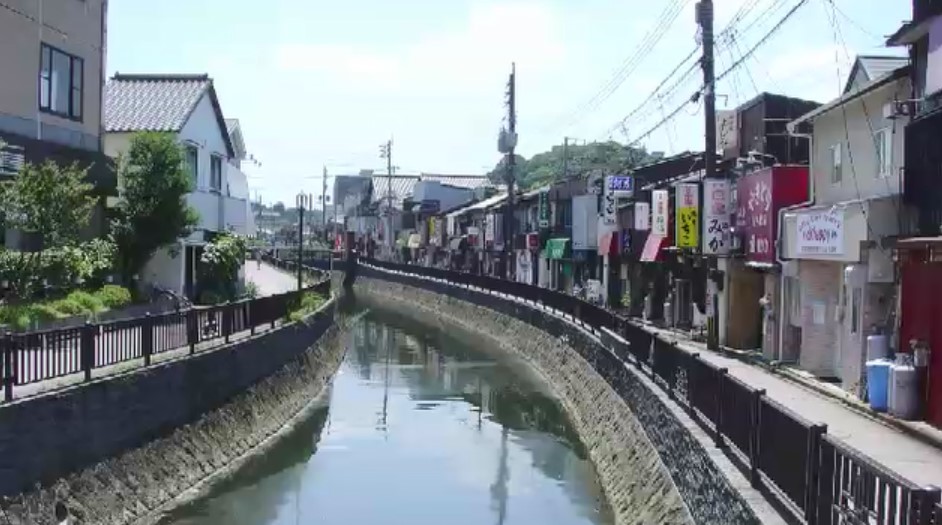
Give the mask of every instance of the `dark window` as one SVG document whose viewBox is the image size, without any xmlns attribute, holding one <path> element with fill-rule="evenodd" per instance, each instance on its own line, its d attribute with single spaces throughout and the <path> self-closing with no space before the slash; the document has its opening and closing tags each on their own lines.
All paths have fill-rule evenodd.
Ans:
<svg viewBox="0 0 942 525">
<path fill-rule="evenodd" d="M 195 186 L 198 182 L 198 176 L 199 172 L 198 165 L 198 150 L 196 146 L 192 145 L 185 145 L 185 158 L 186 168 Z"/>
<path fill-rule="evenodd" d="M 211 158 L 211 175 L 210 184 L 212 190 L 221 191 L 222 185 L 222 158 L 214 154 Z"/>
<path fill-rule="evenodd" d="M 39 106 L 42 111 L 75 120 L 82 120 L 83 114 L 83 83 L 84 63 L 82 59 L 66 53 L 44 44 L 41 47 L 41 63 L 39 81 Z"/>
</svg>

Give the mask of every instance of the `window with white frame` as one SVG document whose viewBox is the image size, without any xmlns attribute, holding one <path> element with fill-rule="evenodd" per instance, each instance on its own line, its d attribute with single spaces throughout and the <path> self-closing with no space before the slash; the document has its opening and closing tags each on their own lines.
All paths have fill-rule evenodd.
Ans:
<svg viewBox="0 0 942 525">
<path fill-rule="evenodd" d="M 892 170 L 892 134 L 889 129 L 885 128 L 874 132 L 874 145 L 876 153 L 876 175 L 879 177 L 886 177 L 890 175 Z"/>
<path fill-rule="evenodd" d="M 193 144 L 184 144 L 185 166 L 195 188 L 198 183 L 199 170 L 198 161 L 198 147 Z"/>
<path fill-rule="evenodd" d="M 211 155 L 211 161 L 210 186 L 212 190 L 221 191 L 222 187 L 222 157 L 218 155 Z"/>
<path fill-rule="evenodd" d="M 842 180 L 842 149 L 841 144 L 836 144 L 830 147 L 831 167 L 831 182 L 834 184 L 840 184 Z"/>
<path fill-rule="evenodd" d="M 83 80 L 84 63 L 82 58 L 71 55 L 46 44 L 41 44 L 39 88 L 39 107 L 41 111 L 81 122 L 83 115 Z"/>
</svg>

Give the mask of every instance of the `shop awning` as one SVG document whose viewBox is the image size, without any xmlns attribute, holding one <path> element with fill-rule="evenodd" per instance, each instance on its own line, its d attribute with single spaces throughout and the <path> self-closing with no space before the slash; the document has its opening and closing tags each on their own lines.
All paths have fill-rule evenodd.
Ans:
<svg viewBox="0 0 942 525">
<path fill-rule="evenodd" d="M 555 238 L 551 239 L 548 239 L 545 247 L 546 253 L 548 259 L 562 259 L 565 257 L 566 249 L 570 240 L 567 238 Z"/>
<path fill-rule="evenodd" d="M 619 247 L 619 238 L 620 236 L 618 231 L 610 231 L 601 234 L 598 240 L 598 254 L 602 256 L 607 255 L 617 254 L 620 252 Z"/>
<path fill-rule="evenodd" d="M 421 234 L 411 234 L 408 241 L 408 248 L 420 248 L 422 243 L 421 242 Z"/>
<path fill-rule="evenodd" d="M 645 242 L 640 259 L 643 262 L 652 262 L 658 259 L 667 236 L 649 234 Z"/>
</svg>

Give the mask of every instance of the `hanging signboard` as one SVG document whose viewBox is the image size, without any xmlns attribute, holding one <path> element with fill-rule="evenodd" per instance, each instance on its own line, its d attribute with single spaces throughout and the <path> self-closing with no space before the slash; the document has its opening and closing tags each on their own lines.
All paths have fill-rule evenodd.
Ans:
<svg viewBox="0 0 942 525">
<path fill-rule="evenodd" d="M 699 233 L 698 185 L 686 183 L 684 184 L 678 184 L 676 188 L 676 246 L 683 248 L 694 248 L 698 247 Z"/>
<path fill-rule="evenodd" d="M 617 204 L 618 196 L 615 190 L 613 190 L 609 184 L 606 184 L 602 199 L 602 209 L 600 210 L 601 222 L 601 226 L 606 229 L 614 228 L 617 223 Z"/>
<path fill-rule="evenodd" d="M 668 236 L 668 206 L 669 196 L 667 190 L 654 190 L 652 193 L 652 209 L 653 207 L 652 217 L 651 234 L 663 237 Z"/>
<path fill-rule="evenodd" d="M 538 208 L 538 222 L 540 228 L 548 228 L 550 225 L 550 210 L 548 192 L 544 191 L 539 193 Z"/>
<path fill-rule="evenodd" d="M 631 197 L 634 195 L 633 188 L 633 179 L 631 176 L 623 175 L 616 175 L 612 176 L 607 176 L 605 182 L 605 193 L 612 193 L 616 199 L 623 197 Z"/>
<path fill-rule="evenodd" d="M 844 208 L 829 208 L 831 209 L 799 213 L 797 217 L 797 253 L 805 255 L 842 255 L 844 251 L 843 230 Z"/>
<path fill-rule="evenodd" d="M 726 255 L 729 250 L 730 211 L 729 202 L 729 184 L 727 180 L 719 179 L 707 179 L 703 181 L 704 187 L 704 206 L 703 243 L 702 250 L 703 254 L 720 255 Z"/>
<path fill-rule="evenodd" d="M 644 202 L 636 202 L 634 205 L 634 230 L 646 231 L 650 229 L 650 222 L 651 216 L 650 207 L 650 203 Z"/>
</svg>

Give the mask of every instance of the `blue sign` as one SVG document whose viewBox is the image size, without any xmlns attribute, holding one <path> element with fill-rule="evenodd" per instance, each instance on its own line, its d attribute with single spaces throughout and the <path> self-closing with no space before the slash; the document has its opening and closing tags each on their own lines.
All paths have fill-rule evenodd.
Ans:
<svg viewBox="0 0 942 525">
<path fill-rule="evenodd" d="M 616 176 L 607 176 L 607 190 L 617 197 L 626 196 L 633 196 L 633 177 L 618 175 Z"/>
</svg>

